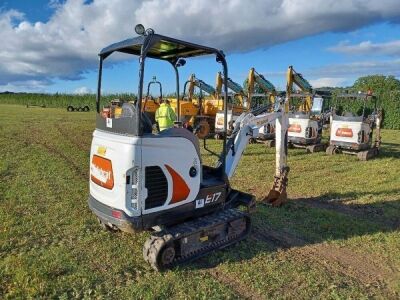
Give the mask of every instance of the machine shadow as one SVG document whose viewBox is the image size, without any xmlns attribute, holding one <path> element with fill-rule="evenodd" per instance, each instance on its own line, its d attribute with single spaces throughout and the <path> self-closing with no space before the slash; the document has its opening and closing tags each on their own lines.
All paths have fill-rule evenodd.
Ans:
<svg viewBox="0 0 400 300">
<path fill-rule="evenodd" d="M 249 237 L 237 244 L 226 248 L 192 262 L 179 267 L 182 270 L 201 270 L 213 268 L 223 263 L 230 262 L 244 262 L 262 254 L 275 252 L 281 249 L 289 249 L 293 247 L 301 247 L 321 243 L 326 241 L 343 240 L 359 236 L 400 231 L 400 188 L 387 192 L 365 193 L 331 193 L 316 197 L 291 199 L 285 206 L 279 208 L 267 207 L 259 205 L 252 218 L 256 219 Z M 303 222 L 299 219 L 294 223 L 289 224 L 283 229 L 272 225 L 265 216 L 265 210 L 273 210 L 284 219 L 289 217 L 287 212 L 300 211 L 304 219 L 312 220 L 318 214 L 324 218 L 324 224 L 329 230 L 323 230 L 319 227 L 307 226 L 307 237 L 298 233 L 296 223 Z M 395 200 L 369 204 L 346 204 L 349 200 L 366 194 L 376 196 L 384 194 L 392 195 Z M 350 223 L 353 228 L 348 228 Z M 318 225 L 319 220 L 314 223 Z"/>
<path fill-rule="evenodd" d="M 382 143 L 382 147 L 381 148 L 380 153 L 377 157 L 379 160 L 380 156 L 382 158 L 394 157 L 392 158 L 400 158 L 400 144 L 390 143 Z"/>
</svg>

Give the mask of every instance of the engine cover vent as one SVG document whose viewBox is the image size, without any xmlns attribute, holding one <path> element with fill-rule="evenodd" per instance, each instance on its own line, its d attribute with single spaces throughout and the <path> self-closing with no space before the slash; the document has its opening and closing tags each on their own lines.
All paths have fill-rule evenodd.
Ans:
<svg viewBox="0 0 400 300">
<path fill-rule="evenodd" d="M 145 209 L 149 209 L 161 206 L 166 202 L 168 195 L 168 184 L 167 179 L 162 169 L 158 166 L 150 166 L 145 168 L 145 186 L 148 192 L 148 195 L 145 201 Z"/>
</svg>

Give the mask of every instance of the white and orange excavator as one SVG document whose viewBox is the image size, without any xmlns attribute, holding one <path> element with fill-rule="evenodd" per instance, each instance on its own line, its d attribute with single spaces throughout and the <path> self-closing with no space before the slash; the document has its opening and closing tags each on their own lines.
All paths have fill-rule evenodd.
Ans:
<svg viewBox="0 0 400 300">
<path fill-rule="evenodd" d="M 222 66 L 224 78 L 228 78 L 228 66 L 222 51 L 157 34 L 139 24 L 134 28 L 138 36 L 111 45 L 100 51 L 99 75 L 98 79 L 96 128 L 93 134 L 90 157 L 90 185 L 89 207 L 98 218 L 102 226 L 108 229 L 132 232 L 143 230 L 153 231 L 143 247 L 144 258 L 155 270 L 164 270 L 227 246 L 246 238 L 250 231 L 251 219 L 249 213 L 255 204 L 255 196 L 231 188 L 229 180 L 233 175 L 249 140 L 259 134 L 259 128 L 276 119 L 276 172 L 273 186 L 265 200 L 275 205 L 279 205 L 286 200 L 287 177 L 289 169 L 286 162 L 287 152 L 287 120 L 283 100 L 279 109 L 273 112 L 251 111 L 243 113 L 235 122 L 233 131 L 228 139 L 225 133 L 217 165 L 213 167 L 203 165 L 198 138 L 189 131 L 181 127 L 179 110 L 178 106 L 176 126 L 156 134 L 152 133 L 150 121 L 141 108 L 142 101 L 121 103 L 122 112 L 117 116 L 102 114 L 100 108 L 103 62 L 113 54 L 121 52 L 139 57 L 139 70 L 138 99 L 142 99 L 145 62 L 149 59 L 161 60 L 172 66 L 177 88 L 176 95 L 179 102 L 179 75 L 178 68 L 183 66 L 188 58 L 212 54 Z M 225 81 L 224 106 L 225 119 L 224 130 L 227 130 L 227 85 Z M 248 211 L 238 208 L 247 207 Z"/>
<path fill-rule="evenodd" d="M 322 131 L 325 119 L 322 112 L 324 98 L 315 96 L 311 84 L 300 74 L 296 72 L 292 66 L 289 66 L 287 73 L 286 97 L 289 99 L 289 104 L 296 98 L 301 99 L 302 103 L 298 108 L 294 107 L 294 111 L 289 114 L 288 142 L 290 146 L 306 149 L 307 152 L 312 152 L 325 151 L 327 145 L 322 142 Z M 294 84 L 301 89 L 300 93 L 293 93 Z"/>
</svg>

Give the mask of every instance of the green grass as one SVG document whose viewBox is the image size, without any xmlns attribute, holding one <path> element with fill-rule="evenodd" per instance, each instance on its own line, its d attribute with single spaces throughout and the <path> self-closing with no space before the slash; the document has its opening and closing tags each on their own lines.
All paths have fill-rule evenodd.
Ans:
<svg viewBox="0 0 400 300">
<path fill-rule="evenodd" d="M 382 156 L 367 162 L 359 162 L 355 156 L 338 155 L 330 157 L 323 153 L 307 154 L 299 149 L 289 150 L 289 202 L 281 208 L 259 206 L 253 217 L 255 228 L 250 238 L 230 248 L 216 252 L 191 264 L 163 273 L 156 273 L 142 260 L 142 246 L 149 233 L 131 234 L 105 232 L 100 229 L 94 216 L 87 207 L 89 149 L 95 122 L 95 113 L 68 113 L 61 109 L 26 108 L 14 105 L 0 105 L 0 298 L 142 298 L 147 299 L 186 298 L 214 299 L 237 298 L 398 298 L 400 290 L 400 131 L 384 130 Z M 266 195 L 272 184 L 274 165 L 274 150 L 255 143 L 247 148 L 232 183 L 234 187 L 253 194 L 260 200 Z M 211 163 L 215 158 L 203 151 L 205 162 Z M 210 140 L 210 148 L 217 150 L 221 145 Z"/>
</svg>

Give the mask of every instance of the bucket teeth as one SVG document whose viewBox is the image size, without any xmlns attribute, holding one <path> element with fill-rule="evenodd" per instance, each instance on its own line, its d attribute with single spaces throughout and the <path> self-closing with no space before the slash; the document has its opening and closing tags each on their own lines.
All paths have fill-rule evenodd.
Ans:
<svg viewBox="0 0 400 300">
<path fill-rule="evenodd" d="M 287 195 L 286 191 L 280 192 L 277 191 L 272 189 L 267 196 L 261 201 L 265 204 L 270 204 L 271 206 L 278 207 L 287 202 Z"/>
<path fill-rule="evenodd" d="M 270 190 L 268 194 L 262 201 L 262 203 L 267 204 L 269 204 L 275 207 L 276 207 L 280 206 L 286 202 L 287 202 L 287 194 L 286 189 L 288 182 L 288 175 L 289 169 L 288 167 L 284 169 L 281 172 L 280 176 L 275 176 L 275 177 L 272 189 Z"/>
</svg>

